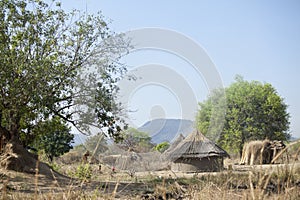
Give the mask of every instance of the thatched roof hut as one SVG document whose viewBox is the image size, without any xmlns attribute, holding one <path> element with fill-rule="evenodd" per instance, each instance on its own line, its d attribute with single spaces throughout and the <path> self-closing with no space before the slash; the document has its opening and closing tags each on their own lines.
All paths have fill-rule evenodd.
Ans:
<svg viewBox="0 0 300 200">
<path fill-rule="evenodd" d="M 208 139 L 202 134 L 198 131 L 195 131 L 183 140 L 172 150 L 168 153 L 168 157 L 172 162 L 171 169 L 175 171 L 193 172 L 206 171 L 219 171 L 223 169 L 223 157 L 229 157 L 226 151 L 221 148 L 213 142 Z"/>
<path fill-rule="evenodd" d="M 168 156 L 168 154 L 172 152 L 177 146 L 180 142 L 181 142 L 186 138 L 181 134 L 176 138 L 175 139 L 171 144 L 167 150 L 163 153 L 165 155 L 163 156 Z"/>
</svg>

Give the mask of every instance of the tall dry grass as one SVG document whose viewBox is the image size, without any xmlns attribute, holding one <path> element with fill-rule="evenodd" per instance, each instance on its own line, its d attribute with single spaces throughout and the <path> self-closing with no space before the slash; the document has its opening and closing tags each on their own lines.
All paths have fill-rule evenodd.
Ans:
<svg viewBox="0 0 300 200">
<path fill-rule="evenodd" d="M 21 190 L 16 187 L 14 181 L 8 176 L 0 172 L 0 199 L 32 199 L 36 200 L 43 199 L 63 199 L 67 200 L 80 199 L 215 199 L 285 199 L 300 199 L 300 164 L 298 160 L 300 150 L 300 146 L 292 152 L 294 156 L 290 164 L 266 166 L 256 166 L 249 170 L 240 170 L 233 168 L 228 169 L 218 173 L 198 173 L 183 175 L 174 172 L 168 171 L 162 176 L 158 176 L 153 173 L 147 173 L 141 174 L 118 171 L 114 175 L 109 167 L 103 166 L 101 173 L 97 170 L 99 166 L 90 164 L 92 176 L 88 178 L 79 180 L 75 177 L 71 178 L 69 182 L 61 182 L 52 174 L 53 183 L 51 187 L 46 188 L 38 170 L 39 163 L 37 161 L 36 173 L 33 179 L 34 183 L 30 186 L 26 186 Z M 67 174 L 64 167 L 61 163 L 58 168 L 62 174 Z M 67 165 L 68 168 L 76 171 L 80 165 L 80 163 L 73 166 Z"/>
</svg>

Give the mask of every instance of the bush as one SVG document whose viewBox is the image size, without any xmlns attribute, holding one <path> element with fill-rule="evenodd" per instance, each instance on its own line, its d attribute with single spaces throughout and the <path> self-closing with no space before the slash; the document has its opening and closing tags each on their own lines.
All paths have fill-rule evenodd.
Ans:
<svg viewBox="0 0 300 200">
<path fill-rule="evenodd" d="M 169 148 L 170 144 L 167 142 L 163 142 L 159 144 L 157 144 L 154 148 L 154 149 L 160 152 L 161 153 L 162 153 Z"/>
<path fill-rule="evenodd" d="M 76 177 L 82 180 L 90 179 L 92 175 L 92 169 L 90 165 L 88 164 L 82 164 L 78 166 L 75 173 L 75 177 Z"/>
<path fill-rule="evenodd" d="M 58 164 L 54 162 L 51 162 L 47 164 L 53 169 L 53 170 L 58 172 L 61 168 L 62 167 Z"/>
</svg>

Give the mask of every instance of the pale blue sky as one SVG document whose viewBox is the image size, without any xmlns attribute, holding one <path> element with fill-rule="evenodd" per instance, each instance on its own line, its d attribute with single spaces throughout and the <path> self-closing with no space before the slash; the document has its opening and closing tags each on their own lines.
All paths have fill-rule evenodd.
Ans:
<svg viewBox="0 0 300 200">
<path fill-rule="evenodd" d="M 299 92 L 300 82 L 300 1 L 295 0 L 279 1 L 196 1 L 160 1 L 156 0 L 146 1 L 86 0 L 62 0 L 63 7 L 67 9 L 74 8 L 91 13 L 101 11 L 106 18 L 112 20 L 110 27 L 117 32 L 124 32 L 135 29 L 149 27 L 156 27 L 174 30 L 191 38 L 204 48 L 216 66 L 225 86 L 233 82 L 235 74 L 240 74 L 247 80 L 256 80 L 271 83 L 289 106 L 288 110 L 291 115 L 291 132 L 295 137 L 300 137 L 300 96 Z M 163 89 L 153 85 L 137 91 L 132 96 L 130 104 L 139 111 L 131 115 L 134 124 L 138 126 L 155 116 L 163 116 L 175 118 L 180 118 L 180 112 L 176 105 L 176 101 L 170 92 L 164 93 Z M 184 65 L 177 57 L 170 60 L 168 55 L 157 55 L 157 52 L 145 52 L 146 56 L 132 55 L 124 59 L 131 66 L 140 65 L 144 63 L 162 63 L 169 66 L 173 64 L 177 72 L 181 74 L 180 67 Z M 183 70 L 183 76 L 188 79 L 200 102 L 207 94 L 203 80 L 198 81 L 199 77 L 194 77 L 191 70 Z M 142 94 L 150 91 L 154 93 L 153 100 L 148 96 Z M 165 106 L 167 98 L 171 99 L 169 104 Z M 155 98 L 158 94 L 162 98 Z M 158 114 L 152 113 L 157 110 Z"/>
</svg>

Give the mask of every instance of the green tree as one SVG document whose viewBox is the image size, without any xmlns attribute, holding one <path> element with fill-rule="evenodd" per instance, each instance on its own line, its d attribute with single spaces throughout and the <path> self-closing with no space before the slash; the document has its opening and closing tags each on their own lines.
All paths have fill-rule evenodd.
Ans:
<svg viewBox="0 0 300 200">
<path fill-rule="evenodd" d="M 97 134 L 87 138 L 84 144 L 85 148 L 89 151 L 96 155 L 100 154 L 104 152 L 108 149 L 107 146 L 108 145 L 106 140 L 103 134 Z"/>
<path fill-rule="evenodd" d="M 68 13 L 61 9 L 60 3 L 54 0 L 51 6 L 41 0 L 2 0 L 0 4 L 0 86 L 0 138 L 5 144 L 10 141 L 19 145 L 21 133 L 29 136 L 36 125 L 53 117 L 57 116 L 75 127 L 81 132 L 87 134 L 91 133 L 92 127 L 100 128 L 107 127 L 109 136 L 119 139 L 121 129 L 125 123 L 120 116 L 120 106 L 115 101 L 118 80 L 125 74 L 126 68 L 118 62 L 119 58 L 128 52 L 129 44 L 121 34 L 112 33 L 101 15 L 81 15 L 75 11 Z"/>
<path fill-rule="evenodd" d="M 30 144 L 40 152 L 44 152 L 50 160 L 52 162 L 53 158 L 61 155 L 69 151 L 72 147 L 71 143 L 73 142 L 74 136 L 71 132 L 70 134 L 71 129 L 72 128 L 68 127 L 66 123 L 62 122 L 62 121 L 59 117 L 55 117 L 51 119 L 46 121 L 41 122 L 36 126 L 32 132 L 34 132 L 35 137 L 34 141 Z"/>
<path fill-rule="evenodd" d="M 123 134 L 124 139 L 121 144 L 122 146 L 128 150 L 132 150 L 138 152 L 147 152 L 153 148 L 153 144 L 151 142 L 151 137 L 146 133 L 138 130 L 134 128 L 128 128 Z"/>
<path fill-rule="evenodd" d="M 288 131 L 289 129 L 289 115 L 287 111 L 287 106 L 284 102 L 283 98 L 281 98 L 271 84 L 265 83 L 263 84 L 257 81 L 246 82 L 242 77 L 237 76 L 235 82 L 225 89 L 226 98 L 217 90 L 206 100 L 202 103 L 199 103 L 200 108 L 196 117 L 197 127 L 202 133 L 210 137 L 209 127 L 213 110 L 217 112 L 220 105 L 226 106 L 223 126 L 219 133 L 220 136 L 216 142 L 224 148 L 229 151 L 242 154 L 241 153 L 244 142 L 251 140 L 261 140 L 265 139 L 276 140 L 288 140 L 290 136 Z"/>
<path fill-rule="evenodd" d="M 162 153 L 170 147 L 170 144 L 167 142 L 163 142 L 159 144 L 157 144 L 154 148 L 154 149 L 160 152 L 161 153 Z"/>
</svg>

